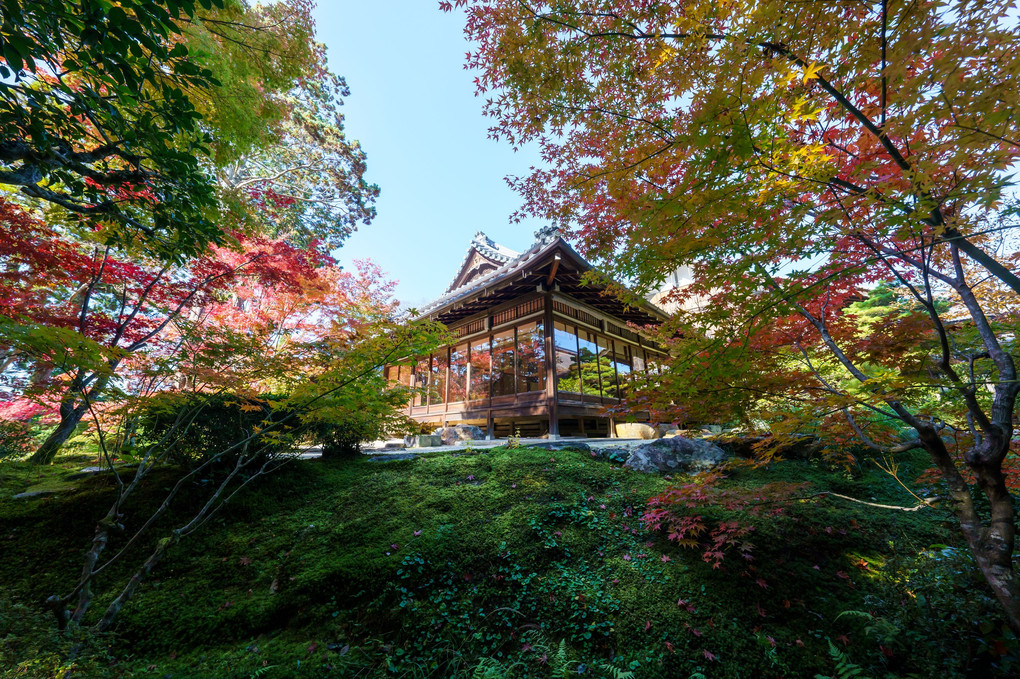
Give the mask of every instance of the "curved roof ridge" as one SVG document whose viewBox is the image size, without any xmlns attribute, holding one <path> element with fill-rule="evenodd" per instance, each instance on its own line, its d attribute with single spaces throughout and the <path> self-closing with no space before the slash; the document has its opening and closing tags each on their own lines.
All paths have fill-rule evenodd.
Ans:
<svg viewBox="0 0 1020 679">
<path fill-rule="evenodd" d="M 478 249 L 484 255 L 490 258 L 504 263 L 520 255 L 520 253 L 498 243 L 497 243 L 480 230 L 475 233 L 475 234 L 468 251 L 473 247 Z"/>
<path fill-rule="evenodd" d="M 453 291 L 458 280 L 469 260 L 473 251 L 477 251 L 484 257 L 504 265 L 519 257 L 521 253 L 495 242 L 482 231 L 478 229 L 470 242 L 457 272 L 446 289 L 444 294 Z"/>
<path fill-rule="evenodd" d="M 442 295 L 418 310 L 418 318 L 423 317 L 432 311 L 483 287 L 518 268 L 540 253 L 548 249 L 554 244 L 558 242 L 570 247 L 563 239 L 558 236 L 552 240 L 546 241 L 537 241 L 522 253 L 516 253 L 515 257 L 509 259 L 501 266 L 476 278 L 468 283 L 457 288 L 450 288 Z M 468 255 L 469 256 L 472 248 L 469 248 Z"/>
</svg>

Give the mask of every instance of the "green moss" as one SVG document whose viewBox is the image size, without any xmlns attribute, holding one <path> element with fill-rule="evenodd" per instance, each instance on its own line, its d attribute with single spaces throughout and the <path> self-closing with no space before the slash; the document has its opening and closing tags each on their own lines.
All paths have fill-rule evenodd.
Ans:
<svg viewBox="0 0 1020 679">
<path fill-rule="evenodd" d="M 933 543 L 956 544 L 952 525 L 943 511 L 896 512 L 828 499 L 797 502 L 780 515 L 756 517 L 715 508 L 697 508 L 717 520 L 753 521 L 754 561 L 747 565 L 728 558 L 719 569 L 643 527 L 639 520 L 647 499 L 670 485 L 660 476 L 632 473 L 578 451 L 497 449 L 469 454 L 440 454 L 393 462 L 300 460 L 238 495 L 208 527 L 176 547 L 123 611 L 113 639 L 101 640 L 78 658 L 79 676 L 245 677 L 395 676 L 451 676 L 469 673 L 484 657 L 516 676 L 548 676 L 550 665 L 539 650 L 565 644 L 573 671 L 605 662 L 645 677 L 811 676 L 833 670 L 827 640 L 845 637 L 847 656 L 876 676 L 938 671 L 945 676 L 964 676 L 966 667 L 1002 673 L 1008 658 L 981 651 L 976 619 L 995 619 L 995 608 L 982 591 L 963 552 L 927 549 Z M 5 556 L 0 565 L 11 605 L 32 613 L 33 627 L 16 629 L 0 605 L 0 666 L 14 668 L 36 657 L 59 661 L 69 642 L 53 635 L 40 606 L 47 595 L 67 590 L 81 567 L 81 555 L 111 496 L 110 479 L 83 478 L 72 493 L 42 500 L 10 501 L 6 479 L 0 504 Z M 737 474 L 725 483 L 749 488 L 776 481 L 809 481 L 813 491 L 830 490 L 894 505 L 909 501 L 895 481 L 866 466 L 854 477 L 810 462 L 791 461 Z M 205 487 L 195 483 L 150 537 L 104 574 L 93 613 L 97 616 L 152 544 L 204 497 Z M 175 473 L 167 469 L 126 509 L 129 532 L 155 507 Z M 922 458 L 908 458 L 903 475 L 920 474 Z M 41 664 L 14 676 L 49 676 Z M 874 619 L 842 615 L 846 611 L 869 611 Z"/>
</svg>

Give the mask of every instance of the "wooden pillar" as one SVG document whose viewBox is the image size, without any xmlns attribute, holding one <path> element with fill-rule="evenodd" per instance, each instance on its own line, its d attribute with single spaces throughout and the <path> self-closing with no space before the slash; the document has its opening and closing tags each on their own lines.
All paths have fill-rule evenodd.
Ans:
<svg viewBox="0 0 1020 679">
<path fill-rule="evenodd" d="M 486 440 L 494 440 L 494 421 L 491 408 L 489 408 L 487 412 L 487 423 Z"/>
<path fill-rule="evenodd" d="M 544 327 L 546 354 L 546 390 L 547 410 L 549 418 L 549 440 L 559 439 L 558 414 L 558 400 L 556 380 L 556 372 L 554 336 L 553 303 L 551 291 L 544 294 Z"/>
</svg>

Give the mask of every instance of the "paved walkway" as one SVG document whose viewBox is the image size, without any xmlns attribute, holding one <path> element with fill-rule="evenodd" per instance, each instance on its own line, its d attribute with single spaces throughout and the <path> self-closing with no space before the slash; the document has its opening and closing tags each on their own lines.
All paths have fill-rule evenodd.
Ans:
<svg viewBox="0 0 1020 679">
<path fill-rule="evenodd" d="M 403 454 L 423 454 L 437 452 L 455 452 L 467 450 L 479 450 L 499 447 L 507 444 L 508 440 L 504 439 L 462 441 L 449 445 L 414 448 L 405 448 L 402 441 L 394 440 L 387 442 L 378 442 L 363 448 L 363 453 L 375 456 Z M 639 439 L 604 438 L 564 438 L 551 440 L 544 438 L 521 438 L 519 442 L 521 447 L 549 445 L 565 446 L 571 443 L 583 444 L 593 449 L 606 448 L 630 448 L 650 441 Z"/>
<path fill-rule="evenodd" d="M 494 448 L 506 445 L 509 439 L 461 441 L 450 445 L 414 448 L 407 448 L 399 438 L 386 441 L 379 441 L 363 446 L 362 453 L 374 457 L 379 457 L 391 455 L 403 457 L 438 452 L 461 452 L 468 449 L 479 450 Z M 572 443 L 584 444 L 593 449 L 608 448 L 631 448 L 651 441 L 639 439 L 607 438 L 564 438 L 551 440 L 544 438 L 520 438 L 520 446 L 540 446 L 546 444 L 562 446 Z M 320 446 L 312 446 L 302 451 L 298 456 L 307 459 L 321 457 L 321 450 Z"/>
</svg>

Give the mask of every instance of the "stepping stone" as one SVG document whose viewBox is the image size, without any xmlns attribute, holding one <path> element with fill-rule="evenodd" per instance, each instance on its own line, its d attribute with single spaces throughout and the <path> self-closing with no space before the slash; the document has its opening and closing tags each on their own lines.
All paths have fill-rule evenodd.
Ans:
<svg viewBox="0 0 1020 679">
<path fill-rule="evenodd" d="M 391 454 L 376 456 L 369 459 L 368 462 L 381 462 L 412 459 L 417 458 L 417 455 L 413 453 L 398 453 L 396 454 Z"/>
<path fill-rule="evenodd" d="M 13 495 L 13 499 L 28 499 L 48 495 L 55 494 L 59 491 L 56 489 L 40 489 L 42 490 L 27 491 Z"/>
<path fill-rule="evenodd" d="M 98 474 L 109 471 L 108 467 L 89 466 L 91 467 L 86 467 L 73 474 L 66 477 L 69 480 L 77 480 Z"/>
</svg>

